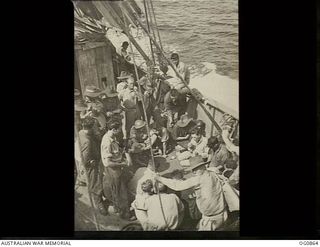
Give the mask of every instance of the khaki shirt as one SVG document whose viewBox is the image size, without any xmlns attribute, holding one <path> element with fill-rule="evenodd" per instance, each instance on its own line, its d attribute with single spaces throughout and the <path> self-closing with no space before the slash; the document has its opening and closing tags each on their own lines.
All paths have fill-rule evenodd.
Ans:
<svg viewBox="0 0 320 247">
<path fill-rule="evenodd" d="M 113 138 L 111 137 L 110 132 L 107 132 L 103 137 L 101 143 L 101 154 L 103 165 L 106 167 L 110 166 L 112 164 L 117 163 L 121 163 L 122 159 L 122 151 L 120 147 L 118 142 Z"/>
<path fill-rule="evenodd" d="M 119 99 L 123 102 L 123 106 L 128 109 L 136 108 L 136 105 L 138 97 L 138 93 L 133 89 L 125 88 L 127 89 L 122 90 L 119 94 Z"/>
<path fill-rule="evenodd" d="M 123 90 L 127 88 L 127 83 L 123 81 L 119 83 L 118 82 L 116 90 L 119 95 Z"/>
<path fill-rule="evenodd" d="M 232 158 L 232 156 L 231 154 L 226 147 L 226 145 L 224 144 L 220 144 L 220 146 L 216 151 L 216 152 L 212 154 L 212 158 L 210 163 L 210 167 L 215 167 L 224 166 L 224 165 L 228 159 Z"/>
<path fill-rule="evenodd" d="M 182 201 L 174 194 L 160 193 L 161 201 L 160 205 L 159 195 L 153 195 L 148 197 L 145 201 L 145 206 L 144 208 L 147 212 L 147 220 L 145 229 L 150 231 L 155 230 L 165 230 L 167 225 L 169 230 L 175 230 L 181 223 L 183 219 L 184 213 L 184 207 Z M 161 204 L 163 208 L 164 214 L 164 217 L 162 213 Z M 163 220 L 165 216 L 166 221 Z"/>
<path fill-rule="evenodd" d="M 224 197 L 221 184 L 216 175 L 215 172 L 206 170 L 203 174 L 199 176 L 195 176 L 188 179 L 182 181 L 180 180 L 169 179 L 161 177 L 158 180 L 172 189 L 176 191 L 181 191 L 193 188 L 195 189 L 196 197 L 196 203 L 201 213 L 206 216 L 212 216 L 221 213 L 225 208 Z"/>
<path fill-rule="evenodd" d="M 197 142 L 195 142 L 192 138 L 188 145 L 188 147 L 194 147 L 193 152 L 194 154 L 198 154 L 200 155 L 204 153 L 207 153 L 208 151 L 207 145 L 208 141 L 208 139 L 206 137 L 202 136 L 200 140 Z"/>
<path fill-rule="evenodd" d="M 178 67 L 177 65 L 176 68 L 178 72 L 187 83 L 188 85 L 190 82 L 190 72 L 188 68 L 183 62 L 179 61 Z M 169 76 L 173 76 L 171 77 L 177 78 L 177 76 L 174 70 L 170 67 L 169 68 L 167 74 Z"/>
</svg>

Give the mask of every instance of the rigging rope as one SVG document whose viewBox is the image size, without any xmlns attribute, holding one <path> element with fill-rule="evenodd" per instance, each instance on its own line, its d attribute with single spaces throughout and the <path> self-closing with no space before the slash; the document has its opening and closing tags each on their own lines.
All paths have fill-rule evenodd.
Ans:
<svg viewBox="0 0 320 247">
<path fill-rule="evenodd" d="M 146 0 L 146 5 L 148 10 L 149 16 L 150 22 L 149 20 L 150 24 L 150 28 L 151 32 L 149 33 L 152 33 L 154 39 L 156 40 L 156 38 L 154 30 L 153 19 L 152 21 L 153 13 L 151 11 L 150 5 L 148 0 Z"/>
<path fill-rule="evenodd" d="M 150 31 L 150 27 L 148 13 L 146 4 L 146 0 L 143 0 L 143 1 L 145 12 L 146 20 L 149 33 Z M 155 63 L 155 58 L 153 52 L 153 47 L 151 39 L 149 38 L 151 53 L 153 61 L 154 65 Z"/>
<path fill-rule="evenodd" d="M 183 82 L 184 86 L 189 90 L 189 92 L 193 97 L 199 104 L 210 120 L 214 125 L 220 134 L 222 130 L 220 126 L 219 125 L 212 116 L 202 103 L 191 90 L 190 88 L 182 76 L 180 75 L 175 66 L 166 56 L 164 53 L 164 52 L 158 44 L 151 36 L 147 29 L 144 26 L 141 21 L 137 18 L 136 19 L 140 26 L 145 32 L 149 37 L 149 38 L 153 43 L 159 51 L 165 60 L 170 66 L 174 71 L 179 79 Z M 127 7 L 125 4 L 123 5 L 126 7 Z"/>
<path fill-rule="evenodd" d="M 141 86 L 138 82 L 137 84 L 138 84 L 139 93 L 141 97 L 141 100 L 143 109 L 144 117 L 146 122 L 146 126 L 147 134 L 150 146 L 150 150 L 152 165 L 155 173 L 156 173 L 156 169 L 153 152 L 152 148 L 150 132 L 149 123 L 147 116 L 145 105 L 145 104 L 142 93 Z M 160 206 L 163 218 L 165 223 L 166 229 L 168 229 L 168 224 L 166 220 L 162 202 L 161 200 L 161 196 L 159 192 L 159 189 L 158 184 L 156 181 L 155 185 L 157 188 L 156 193 L 158 194 Z M 132 57 L 135 70 L 136 77 L 137 81 L 139 80 L 139 76 L 136 63 L 135 64 L 135 59 L 133 54 L 133 57 Z M 129 44 L 131 52 L 132 53 L 133 53 L 133 49 L 131 41 L 129 39 Z M 121 8 L 123 14 L 124 14 L 124 10 Z M 127 23 L 125 23 L 125 27 L 127 27 Z"/>
<path fill-rule="evenodd" d="M 156 35 L 154 29 L 155 29 L 152 18 L 153 16 L 153 14 L 151 10 L 149 0 L 147 0 L 146 3 L 149 15 L 150 21 L 150 33 L 152 33 L 154 40 L 157 40 Z M 160 62 L 161 56 L 160 58 L 159 53 L 157 50 L 156 52 L 158 60 L 159 65 L 161 61 Z M 154 50 L 151 51 L 154 52 Z M 151 43 L 151 40 L 150 41 Z"/>
<path fill-rule="evenodd" d="M 151 8 L 154 19 L 155 24 L 155 28 L 157 32 L 160 45 L 161 49 L 163 49 L 161 40 L 160 35 L 159 29 L 157 24 L 156 17 L 154 10 L 154 9 L 153 5 L 152 0 L 150 0 Z"/>
</svg>

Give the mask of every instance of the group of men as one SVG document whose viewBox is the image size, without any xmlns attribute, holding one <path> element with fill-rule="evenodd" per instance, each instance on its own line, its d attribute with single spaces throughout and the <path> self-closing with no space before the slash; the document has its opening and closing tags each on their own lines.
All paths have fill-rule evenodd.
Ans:
<svg viewBox="0 0 320 247">
<path fill-rule="evenodd" d="M 234 130 L 235 120 L 229 115 L 223 124 L 223 131 L 221 135 L 207 138 L 205 131 L 205 123 L 200 120 L 193 119 L 192 108 L 188 108 L 192 103 L 189 90 L 183 82 L 189 83 L 190 75 L 186 66 L 180 61 L 177 53 L 173 53 L 170 58 L 184 82 L 170 69 L 161 74 L 153 73 L 147 75 L 136 81 L 133 75 L 125 71 L 120 72 L 115 92 L 109 88 L 102 90 L 94 86 L 87 86 L 81 98 L 79 90 L 75 91 L 76 154 L 77 180 L 79 185 L 87 185 L 95 205 L 102 215 L 108 215 L 108 209 L 111 204 L 116 214 L 123 219 L 130 220 L 138 219 L 144 230 L 178 230 L 188 217 L 199 222 L 198 230 L 215 230 L 223 224 L 227 217 L 227 206 L 224 199 L 221 185 L 217 174 L 235 178 L 234 186 L 238 185 L 238 149 L 231 137 L 230 133 Z M 170 179 L 159 176 L 156 172 L 157 167 L 166 162 L 165 157 L 173 151 L 181 165 L 195 175 L 185 180 L 180 175 L 178 179 Z M 134 189 L 130 188 L 130 182 L 140 169 L 144 169 L 144 174 L 139 180 Z M 183 198 L 177 191 L 188 191 Z"/>
</svg>

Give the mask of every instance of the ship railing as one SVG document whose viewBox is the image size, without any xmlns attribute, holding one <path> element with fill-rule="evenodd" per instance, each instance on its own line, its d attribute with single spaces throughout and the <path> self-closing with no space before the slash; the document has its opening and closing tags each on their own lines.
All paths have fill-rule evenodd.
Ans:
<svg viewBox="0 0 320 247">
<path fill-rule="evenodd" d="M 220 124 L 223 120 L 223 116 L 227 114 L 231 115 L 232 117 L 236 119 L 236 123 L 234 132 L 237 136 L 239 132 L 239 116 L 238 112 L 233 109 L 232 109 L 213 99 L 203 98 L 202 102 L 205 107 L 215 121 L 216 123 Z M 219 133 L 219 130 L 216 129 L 214 124 L 209 117 L 205 111 L 200 107 L 198 107 L 197 110 L 197 118 L 200 119 L 206 123 L 206 133 L 210 133 L 209 137 L 210 136 L 214 135 Z"/>
</svg>

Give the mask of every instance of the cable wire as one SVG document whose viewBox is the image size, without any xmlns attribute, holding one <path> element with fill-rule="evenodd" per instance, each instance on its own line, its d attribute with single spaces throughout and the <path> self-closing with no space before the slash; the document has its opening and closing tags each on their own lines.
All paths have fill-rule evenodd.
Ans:
<svg viewBox="0 0 320 247">
<path fill-rule="evenodd" d="M 152 13 L 154 18 L 155 26 L 157 33 L 159 41 L 159 42 L 161 49 L 163 49 L 161 40 L 160 35 L 159 29 L 157 23 L 156 16 L 155 14 L 153 5 L 152 0 L 150 0 L 151 7 Z"/>
<path fill-rule="evenodd" d="M 143 0 L 143 1 L 145 12 L 146 20 L 149 33 L 150 31 L 149 17 L 146 4 L 146 0 Z M 153 61 L 154 65 L 155 63 L 155 58 L 153 52 L 153 47 L 151 39 L 149 38 L 151 53 Z"/>
</svg>

